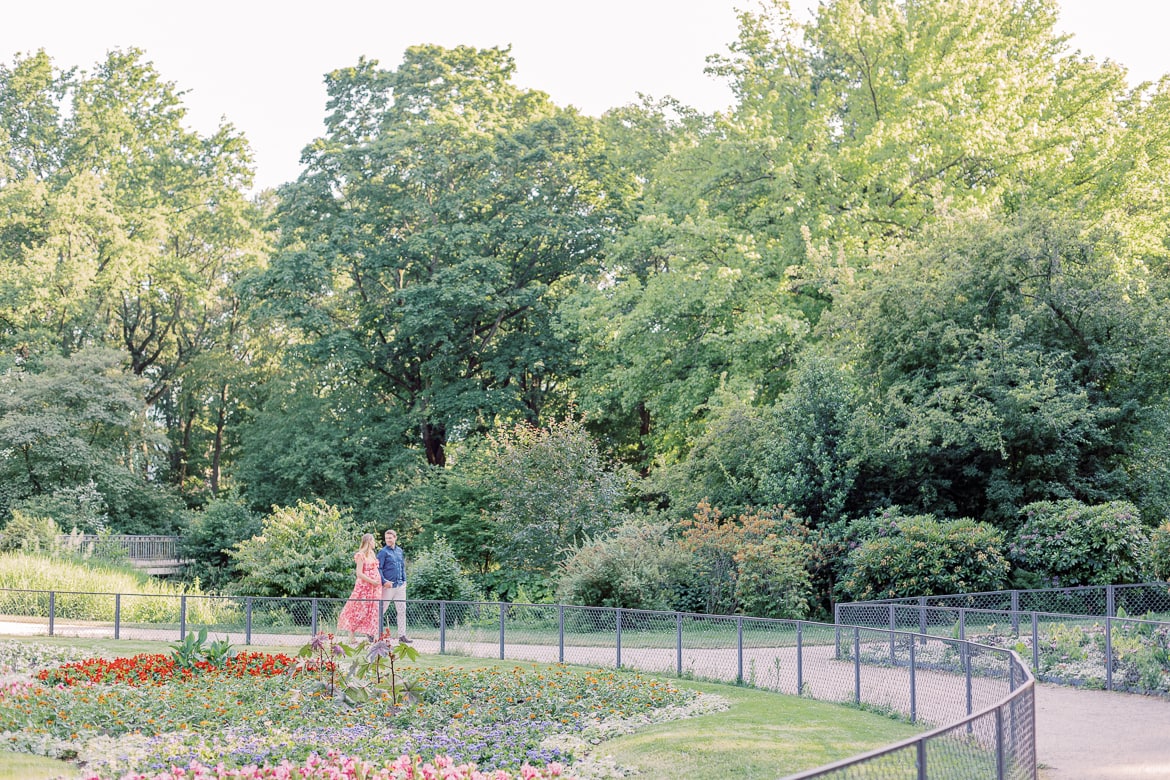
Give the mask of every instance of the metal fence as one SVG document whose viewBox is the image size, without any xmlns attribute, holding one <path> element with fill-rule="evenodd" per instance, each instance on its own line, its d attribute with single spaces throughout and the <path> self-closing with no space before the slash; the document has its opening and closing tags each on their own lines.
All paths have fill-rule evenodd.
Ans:
<svg viewBox="0 0 1170 780">
<path fill-rule="evenodd" d="M 407 601 L 408 631 L 420 651 L 516 660 L 623 668 L 740 684 L 847 705 L 862 706 L 906 718 L 931 730 L 894 746 L 792 777 L 875 778 L 1036 778 L 1034 679 L 1013 649 L 983 645 L 960 638 L 921 634 L 894 629 L 722 616 L 556 605 Z M 304 644 L 312 634 L 331 629 L 344 600 L 301 598 L 166 596 L 10 590 L 0 590 L 0 632 L 177 641 L 193 630 L 206 628 L 211 638 L 226 638 L 235 644 L 289 647 Z M 395 619 L 392 607 L 383 617 L 389 629 Z"/>
<path fill-rule="evenodd" d="M 90 534 L 62 534 L 57 537 L 58 545 L 64 549 L 75 548 L 81 550 L 92 549 L 99 544 L 110 544 L 122 549 L 132 561 L 164 561 L 179 560 L 177 548 L 179 537 L 171 535 L 113 535 L 105 536 Z"/>
<path fill-rule="evenodd" d="M 1012 649 L 1029 661 L 1035 677 L 1041 681 L 1141 694 L 1170 695 L 1170 584 L 1151 584 L 1034 591 L 1010 591 L 837 604 L 834 622 L 845 625 L 877 626 L 976 641 L 988 645 Z M 1034 606 L 1058 604 L 1072 608 L 1064 612 L 1038 610 Z"/>
</svg>

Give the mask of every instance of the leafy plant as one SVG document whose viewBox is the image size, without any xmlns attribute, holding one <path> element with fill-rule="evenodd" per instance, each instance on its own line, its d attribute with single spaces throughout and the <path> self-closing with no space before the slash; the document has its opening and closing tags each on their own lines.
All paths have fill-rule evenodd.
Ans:
<svg viewBox="0 0 1170 780">
<path fill-rule="evenodd" d="M 1127 583 L 1139 581 L 1148 533 L 1135 506 L 1126 501 L 1112 501 L 1097 505 L 1086 505 L 1073 499 L 1054 502 L 1035 502 L 1022 509 L 1024 519 L 1007 553 L 1019 567 L 1043 575 L 1054 586 L 1100 585 Z"/>
<path fill-rule="evenodd" d="M 318 633 L 298 651 L 299 663 L 287 673 L 293 677 L 305 671 L 319 670 L 320 675 L 305 687 L 311 692 L 319 691 L 340 705 L 355 707 L 389 692 L 391 705 L 396 708 L 406 703 L 417 701 L 415 690 L 407 680 L 400 678 L 396 662 L 405 660 L 414 661 L 418 659 L 418 651 L 407 643 L 392 645 L 385 639 L 368 642 L 363 641 L 354 646 L 339 642 L 330 634 Z M 388 665 L 388 675 L 383 679 L 383 667 Z M 342 663 L 342 658 L 349 659 L 348 663 Z"/>
</svg>

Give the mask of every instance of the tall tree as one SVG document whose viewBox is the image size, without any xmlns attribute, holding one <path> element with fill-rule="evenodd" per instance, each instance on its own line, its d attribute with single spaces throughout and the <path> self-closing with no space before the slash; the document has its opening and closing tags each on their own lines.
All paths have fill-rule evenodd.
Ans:
<svg viewBox="0 0 1170 780">
<path fill-rule="evenodd" d="M 369 386 L 389 409 L 409 420 L 430 464 L 444 464 L 447 436 L 505 417 L 538 420 L 559 372 L 567 368 L 568 353 L 556 344 L 548 319 L 556 283 L 597 256 L 623 201 L 625 182 L 613 174 L 596 123 L 552 104 L 543 93 L 521 90 L 511 83 L 514 64 L 507 50 L 420 46 L 410 48 L 396 71 L 380 70 L 371 60 L 328 75 L 328 134 L 306 149 L 307 173 L 282 193 L 282 247 L 268 277 L 265 295 L 273 312 L 296 324 L 303 334 L 305 355 L 319 363 L 336 362 Z"/>
</svg>

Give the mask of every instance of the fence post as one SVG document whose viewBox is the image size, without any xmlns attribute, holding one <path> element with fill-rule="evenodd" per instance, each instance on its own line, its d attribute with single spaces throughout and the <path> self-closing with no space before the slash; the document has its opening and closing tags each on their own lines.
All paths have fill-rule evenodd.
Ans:
<svg viewBox="0 0 1170 780">
<path fill-rule="evenodd" d="M 616 608 L 615 613 L 616 635 L 616 668 L 620 669 L 622 665 L 621 653 L 622 625 L 622 608 Z"/>
<path fill-rule="evenodd" d="M 927 634 L 926 615 L 926 597 L 919 597 L 919 633 L 923 635 Z M 925 638 L 921 641 L 925 642 Z"/>
<path fill-rule="evenodd" d="M 55 620 L 55 591 L 49 591 L 49 613 L 48 636 L 54 636 Z"/>
<path fill-rule="evenodd" d="M 1005 762 L 1003 733 L 1004 727 L 1002 709 L 997 707 L 995 710 L 995 716 L 996 742 L 995 746 L 996 752 L 996 780 L 1004 780 L 1006 776 L 1005 773 Z"/>
<path fill-rule="evenodd" d="M 860 648 L 859 627 L 854 626 L 854 671 L 855 693 L 855 704 L 860 706 L 861 700 L 860 663 Z"/>
<path fill-rule="evenodd" d="M 742 617 L 736 617 L 737 639 L 737 670 L 736 681 L 739 685 L 743 683 L 743 621 Z"/>
<path fill-rule="evenodd" d="M 315 596 L 311 601 L 311 631 L 313 635 L 319 634 L 319 615 L 318 600 Z"/>
<path fill-rule="evenodd" d="M 1106 677 L 1106 689 L 1113 692 L 1113 669 L 1112 646 L 1112 633 L 1113 619 L 1107 615 L 1105 618 L 1105 655 Z"/>
<path fill-rule="evenodd" d="M 1012 590 L 1011 593 L 1012 631 L 1013 629 L 1013 635 L 1018 637 L 1019 631 L 1019 592 L 1016 590 Z"/>
<path fill-rule="evenodd" d="M 835 631 L 834 660 L 841 660 L 841 632 L 840 628 L 841 624 L 840 607 L 840 603 L 833 603 L 833 612 Z"/>
<path fill-rule="evenodd" d="M 964 641 L 962 645 L 963 653 L 963 661 L 965 677 L 966 701 L 966 713 L 969 717 L 973 711 L 972 680 L 970 646 Z"/>
<path fill-rule="evenodd" d="M 895 633 L 897 627 L 896 620 L 896 609 L 895 605 L 891 603 L 888 608 L 889 616 L 889 627 L 890 637 L 889 641 L 890 651 L 890 662 L 892 666 L 896 666 Z"/>
<path fill-rule="evenodd" d="M 558 663 L 564 663 L 565 648 L 564 631 L 564 605 L 558 603 Z"/>
<path fill-rule="evenodd" d="M 120 639 L 120 620 L 121 598 L 121 593 L 115 595 L 114 627 L 114 640 Z"/>
<path fill-rule="evenodd" d="M 799 696 L 803 695 L 803 639 L 802 622 L 797 620 L 796 629 L 796 647 L 797 651 L 796 656 L 797 692 L 795 693 Z"/>
<path fill-rule="evenodd" d="M 1111 584 L 1106 586 L 1106 617 L 1116 617 L 1116 601 L 1115 586 Z"/>
<path fill-rule="evenodd" d="M 183 641 L 185 639 L 186 627 L 187 603 L 187 598 L 185 594 L 180 596 L 179 636 L 179 641 Z"/>
<path fill-rule="evenodd" d="M 682 677 L 682 614 L 677 612 L 676 613 L 676 675 Z"/>
<path fill-rule="evenodd" d="M 962 642 L 966 640 L 966 610 L 963 608 L 959 608 L 959 638 Z"/>
<path fill-rule="evenodd" d="M 1032 661 L 1034 674 L 1038 675 L 1039 671 L 1038 625 L 1038 613 L 1032 611 L 1031 616 L 1032 644 Z"/>
<path fill-rule="evenodd" d="M 916 666 L 915 641 L 909 642 L 909 687 L 910 723 L 916 723 Z"/>
<path fill-rule="evenodd" d="M 245 645 L 250 645 L 251 643 L 253 608 L 253 597 L 245 597 Z"/>
<path fill-rule="evenodd" d="M 502 661 L 505 657 L 505 606 L 504 602 L 498 602 L 499 610 L 499 657 Z"/>
<path fill-rule="evenodd" d="M 920 738 L 916 743 L 916 766 L 917 780 L 927 780 L 928 776 L 927 771 L 926 748 L 926 741 Z"/>
<path fill-rule="evenodd" d="M 445 651 L 446 612 L 447 601 L 440 601 L 439 606 L 439 653 L 444 655 Z"/>
</svg>

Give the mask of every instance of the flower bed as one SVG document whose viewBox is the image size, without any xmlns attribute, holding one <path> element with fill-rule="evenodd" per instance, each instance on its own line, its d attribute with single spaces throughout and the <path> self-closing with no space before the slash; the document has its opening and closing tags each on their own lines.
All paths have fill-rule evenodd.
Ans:
<svg viewBox="0 0 1170 780">
<path fill-rule="evenodd" d="M 606 670 L 587 672 L 566 668 L 406 669 L 408 697 L 379 690 L 358 705 L 317 690 L 313 679 L 338 673 L 332 664 L 322 668 L 318 659 L 249 653 L 235 656 L 221 667 L 177 671 L 165 656 L 143 656 L 115 661 L 72 662 L 38 672 L 40 680 L 0 690 L 0 742 L 8 749 L 73 760 L 100 776 L 171 771 L 172 767 L 202 766 L 205 772 L 280 765 L 304 768 L 316 756 L 334 753 L 366 762 L 383 772 L 405 754 L 485 771 L 527 772 L 526 765 L 570 764 L 582 754 L 581 746 L 597 742 L 628 724 L 686 716 L 690 707 L 711 707 L 696 694 L 636 674 Z M 209 777 L 253 777 L 249 775 L 205 775 Z"/>
</svg>

